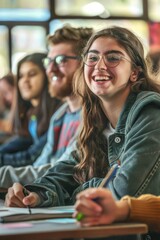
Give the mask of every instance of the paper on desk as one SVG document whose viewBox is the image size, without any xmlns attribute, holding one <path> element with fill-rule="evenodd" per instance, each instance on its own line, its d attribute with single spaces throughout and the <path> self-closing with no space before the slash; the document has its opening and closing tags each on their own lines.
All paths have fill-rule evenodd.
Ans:
<svg viewBox="0 0 160 240">
<path fill-rule="evenodd" d="M 74 207 L 72 206 L 64 206 L 66 207 L 62 206 L 64 207 L 57 207 L 41 208 L 31 208 L 31 210 L 33 214 L 40 213 L 47 213 L 49 214 L 58 213 L 56 214 L 61 213 L 59 214 L 64 213 L 73 213 L 74 211 Z M 0 216 L 4 216 L 5 214 L 9 214 L 8 215 L 12 213 L 14 214 L 17 213 L 28 214 L 28 208 L 20 208 L 10 207 L 6 207 L 2 206 L 4 207 L 0 207 Z"/>
<path fill-rule="evenodd" d="M 72 223 L 76 223 L 77 222 L 76 219 L 72 218 L 59 218 L 57 219 L 51 219 L 43 220 L 43 222 L 46 221 L 44 222 L 55 223 L 65 224 Z"/>
<path fill-rule="evenodd" d="M 0 207 L 0 222 L 10 222 L 23 221 L 39 219 L 56 218 L 72 217 L 72 215 L 74 211 L 74 207 L 72 206 L 66 206 L 64 207 L 59 207 L 41 208 L 31 208 L 31 210 L 32 214 L 30 215 L 27 208 L 18 208 L 4 207 Z"/>
</svg>

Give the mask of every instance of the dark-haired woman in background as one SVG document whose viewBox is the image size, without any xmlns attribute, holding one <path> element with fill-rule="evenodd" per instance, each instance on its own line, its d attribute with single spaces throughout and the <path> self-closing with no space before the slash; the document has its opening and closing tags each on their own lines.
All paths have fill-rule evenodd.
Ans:
<svg viewBox="0 0 160 240">
<path fill-rule="evenodd" d="M 12 123 L 12 129 L 15 135 L 14 137 L 0 147 L 0 166 L 7 165 L 11 165 L 15 167 L 28 165 L 33 163 L 36 158 L 38 157 L 42 150 L 44 145 L 46 142 L 47 134 L 50 118 L 57 109 L 61 104 L 61 102 L 55 98 L 51 98 L 48 92 L 48 81 L 42 61 L 42 59 L 47 55 L 43 53 L 34 53 L 24 57 L 24 58 L 20 60 L 17 66 L 17 70 L 16 95 L 14 105 L 14 114 Z"/>
</svg>

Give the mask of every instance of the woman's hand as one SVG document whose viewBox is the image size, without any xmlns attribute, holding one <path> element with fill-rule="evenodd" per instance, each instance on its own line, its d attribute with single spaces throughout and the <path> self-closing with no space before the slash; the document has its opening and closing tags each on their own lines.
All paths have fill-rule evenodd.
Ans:
<svg viewBox="0 0 160 240">
<path fill-rule="evenodd" d="M 26 207 L 28 204 L 30 207 L 34 207 L 37 206 L 40 201 L 39 195 L 33 192 L 29 192 L 27 189 L 28 195 L 29 196 L 25 196 L 24 193 L 24 188 L 21 184 L 17 183 L 14 183 L 13 186 L 8 189 L 8 193 L 6 195 L 5 202 L 5 206 L 12 207 Z"/>
<path fill-rule="evenodd" d="M 129 206 L 127 202 L 128 201 L 115 201 L 110 191 L 106 189 L 102 188 L 91 188 L 86 190 L 85 190 L 78 194 L 77 196 L 77 200 L 75 204 L 75 212 L 73 215 L 75 218 L 79 216 L 78 214 L 81 213 L 85 216 L 80 220 L 81 225 L 88 226 L 95 225 L 110 224 L 116 221 L 122 221 L 126 219 L 129 213 Z"/>
</svg>

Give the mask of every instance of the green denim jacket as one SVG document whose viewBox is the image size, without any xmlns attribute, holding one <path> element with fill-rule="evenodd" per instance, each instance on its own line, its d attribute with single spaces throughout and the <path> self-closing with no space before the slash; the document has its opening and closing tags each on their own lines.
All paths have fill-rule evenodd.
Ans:
<svg viewBox="0 0 160 240">
<path fill-rule="evenodd" d="M 160 185 L 159 187 L 160 179 L 160 94 L 148 91 L 144 91 L 138 94 L 131 93 L 128 98 L 119 118 L 114 134 L 110 135 L 108 143 L 108 157 L 110 165 L 111 166 L 119 160 L 120 162 L 120 167 L 114 180 L 109 183 L 108 187 L 112 192 L 115 198 L 119 199 L 125 195 L 138 196 L 145 193 L 149 193 L 157 195 L 160 195 Z M 68 148 L 66 153 L 59 159 L 54 167 L 50 169 L 43 177 L 38 179 L 31 185 L 25 186 L 28 190 L 37 192 L 41 197 L 41 202 L 39 206 L 50 206 L 74 204 L 75 196 L 78 192 L 90 187 L 98 187 L 102 180 L 99 178 L 94 178 L 87 182 L 81 185 L 73 179 L 74 167 L 77 163 L 73 156 L 73 152 L 76 151 L 76 143 L 75 143 Z"/>
</svg>

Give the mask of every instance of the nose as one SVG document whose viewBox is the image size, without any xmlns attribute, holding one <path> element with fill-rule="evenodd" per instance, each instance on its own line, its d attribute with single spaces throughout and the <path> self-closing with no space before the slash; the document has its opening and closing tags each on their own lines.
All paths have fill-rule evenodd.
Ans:
<svg viewBox="0 0 160 240">
<path fill-rule="evenodd" d="M 53 74 L 53 73 L 57 73 L 58 71 L 58 67 L 53 63 L 55 62 L 51 62 L 46 69 L 46 73 L 49 78 L 51 78 Z"/>
<path fill-rule="evenodd" d="M 99 69 L 107 69 L 107 67 L 103 56 L 100 56 L 98 61 L 97 62 L 96 67 Z"/>
<path fill-rule="evenodd" d="M 50 62 L 50 63 L 47 68 L 46 71 L 47 73 L 52 72 L 53 72 L 57 71 L 58 67 L 54 62 Z"/>
<path fill-rule="evenodd" d="M 22 77 L 19 81 L 21 81 L 21 83 L 25 83 L 25 82 L 29 81 L 29 77 L 26 75 Z"/>
</svg>

